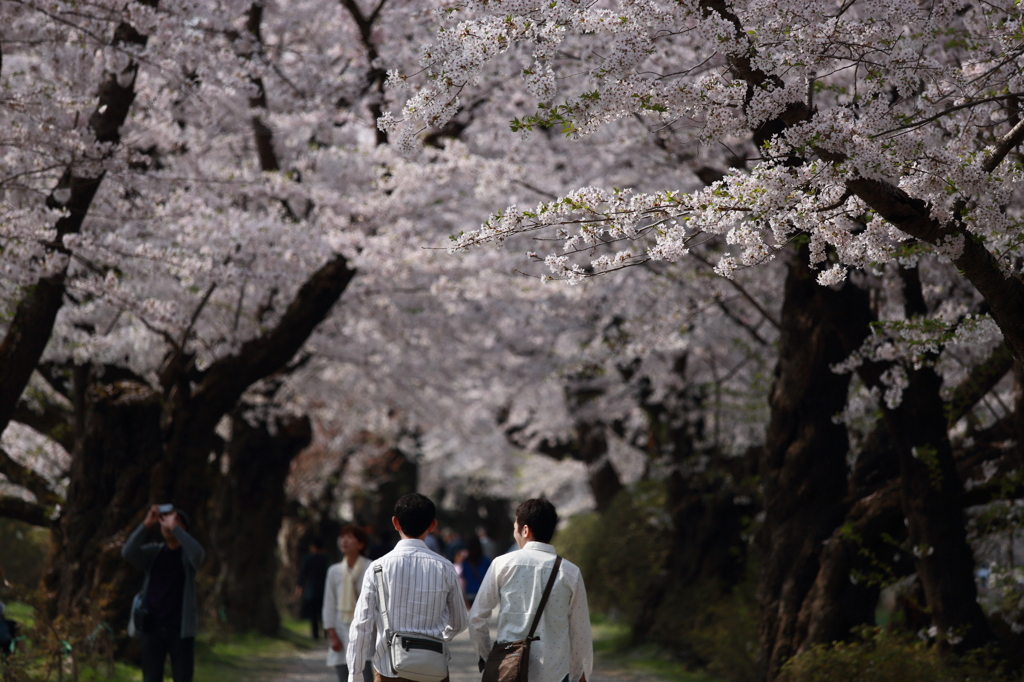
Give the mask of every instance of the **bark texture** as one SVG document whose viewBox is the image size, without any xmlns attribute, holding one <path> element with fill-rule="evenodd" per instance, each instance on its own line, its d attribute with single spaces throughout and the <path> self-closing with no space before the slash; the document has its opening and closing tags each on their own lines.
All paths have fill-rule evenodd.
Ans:
<svg viewBox="0 0 1024 682">
<path fill-rule="evenodd" d="M 50 562 L 44 577 L 52 612 L 67 614 L 89 611 L 98 607 L 105 620 L 119 624 L 126 622 L 132 596 L 141 586 L 141 576 L 120 557 L 120 549 L 128 535 L 141 520 L 149 501 L 147 484 L 151 467 L 161 455 L 160 396 L 145 384 L 127 381 L 109 383 L 90 381 L 89 370 L 78 371 L 79 421 L 77 444 L 73 454 L 68 491 L 59 522 L 54 529 Z"/>
<path fill-rule="evenodd" d="M 790 262 L 780 322 L 779 357 L 770 398 L 771 417 L 760 467 L 766 517 L 759 539 L 758 596 L 761 608 L 762 667 L 768 680 L 774 679 L 781 665 L 808 641 L 800 626 L 800 613 L 817 578 L 822 546 L 843 522 L 846 512 L 848 438 L 845 427 L 832 419 L 845 405 L 850 377 L 833 373 L 830 367 L 845 358 L 848 351 L 835 326 L 867 295 L 848 282 L 839 292 L 819 286 L 806 265 L 806 253 L 797 253 Z M 826 632 L 829 628 L 816 628 L 816 636 L 839 639 L 848 632 Z M 831 619 L 836 625 L 851 620 L 845 617 Z"/>
<path fill-rule="evenodd" d="M 254 631 L 264 635 L 278 635 L 280 618 L 274 599 L 278 562 L 276 554 L 277 539 L 285 509 L 285 492 L 282 483 L 287 476 L 292 459 L 312 440 L 312 428 L 308 417 L 278 417 L 271 425 L 258 417 L 255 425 L 237 411 L 232 416 L 232 432 L 222 457 L 221 472 L 216 481 L 209 526 L 211 570 L 216 579 L 210 598 L 215 609 L 230 629 L 237 632 Z"/>
</svg>

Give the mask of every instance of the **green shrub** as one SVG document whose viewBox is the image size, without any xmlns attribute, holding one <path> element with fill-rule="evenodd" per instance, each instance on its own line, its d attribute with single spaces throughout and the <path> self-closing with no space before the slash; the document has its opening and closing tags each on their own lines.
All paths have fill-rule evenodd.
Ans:
<svg viewBox="0 0 1024 682">
<path fill-rule="evenodd" d="M 0 547 L 4 548 L 0 556 L 0 570 L 9 582 L 24 586 L 34 587 L 38 582 L 43 570 L 50 540 L 50 531 L 11 519 L 0 517 Z"/>
<path fill-rule="evenodd" d="M 755 682 L 761 679 L 759 672 L 760 649 L 758 628 L 759 610 L 755 594 L 754 583 L 752 576 L 723 597 L 721 590 L 707 590 L 708 598 L 693 620 L 693 624 L 682 632 L 684 640 L 699 658 L 705 662 L 707 671 L 716 679 L 726 682 Z"/>
<path fill-rule="evenodd" d="M 692 668 L 706 668 L 713 677 L 724 682 L 756 682 L 759 651 L 757 625 L 758 613 L 752 578 L 731 590 L 713 580 L 680 588 L 664 571 L 672 539 L 671 523 L 665 511 L 665 494 L 662 482 L 647 481 L 632 486 L 618 495 L 604 514 L 592 513 L 573 517 L 554 539 L 559 553 L 580 567 L 585 580 L 591 612 L 610 619 L 614 623 L 635 624 L 643 606 L 661 586 L 660 600 L 651 614 L 648 633 L 638 644 L 660 648 L 661 653 Z M 633 639 L 627 635 L 616 637 L 616 648 Z"/>
<path fill-rule="evenodd" d="M 652 581 L 663 566 L 669 546 L 664 490 L 661 482 L 642 482 L 618 494 L 604 514 L 590 513 L 573 517 L 555 536 L 555 544 L 560 554 L 580 567 L 587 588 L 588 600 L 593 610 L 631 623 L 642 603 Z"/>
<path fill-rule="evenodd" d="M 937 649 L 910 635 L 889 633 L 878 629 L 865 627 L 858 634 L 858 638 L 852 641 L 815 646 L 809 651 L 795 657 L 784 666 L 778 682 L 1006 682 L 997 667 L 987 660 L 983 653 L 960 659 L 940 658 Z"/>
</svg>

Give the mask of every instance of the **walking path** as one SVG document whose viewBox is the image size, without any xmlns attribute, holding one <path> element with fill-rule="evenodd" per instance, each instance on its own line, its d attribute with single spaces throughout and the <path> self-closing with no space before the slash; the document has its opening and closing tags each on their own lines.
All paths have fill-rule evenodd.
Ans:
<svg viewBox="0 0 1024 682">
<path fill-rule="evenodd" d="M 325 665 L 326 653 L 319 648 L 269 660 L 262 670 L 252 678 L 253 682 L 336 682 L 334 670 Z M 451 645 L 452 659 L 450 667 L 450 682 L 480 682 L 480 676 L 477 665 L 478 656 L 466 631 L 455 638 Z M 589 682 L 647 682 L 644 677 L 633 672 L 619 669 L 608 669 L 600 666 L 599 661 Z"/>
</svg>

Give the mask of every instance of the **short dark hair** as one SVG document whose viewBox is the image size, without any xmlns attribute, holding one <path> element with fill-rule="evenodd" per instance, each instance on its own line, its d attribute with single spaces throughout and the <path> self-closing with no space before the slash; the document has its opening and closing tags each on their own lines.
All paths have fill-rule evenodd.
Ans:
<svg viewBox="0 0 1024 682">
<path fill-rule="evenodd" d="M 314 537 L 309 541 L 309 545 L 311 548 L 314 547 L 318 550 L 322 550 L 324 547 L 324 543 L 320 537 Z"/>
<path fill-rule="evenodd" d="M 436 517 L 436 508 L 433 502 L 426 497 L 418 493 L 412 493 L 403 496 L 397 501 L 394 510 L 394 515 L 397 519 L 402 531 L 407 537 L 415 538 L 425 533 Z"/>
<path fill-rule="evenodd" d="M 355 538 L 357 542 L 362 543 L 364 552 L 369 546 L 369 537 L 366 531 L 362 528 L 353 524 L 346 524 L 339 530 L 339 538 L 345 535 L 351 535 Z"/>
<path fill-rule="evenodd" d="M 184 526 L 187 531 L 190 527 L 190 521 L 189 517 L 186 512 L 180 509 L 175 508 L 174 510 L 179 520 Z"/>
<path fill-rule="evenodd" d="M 520 504 L 516 510 L 515 517 L 520 527 L 528 526 L 539 542 L 549 543 L 553 537 L 558 521 L 558 516 L 554 505 L 546 499 L 541 498 L 537 499 L 530 499 Z"/>
</svg>

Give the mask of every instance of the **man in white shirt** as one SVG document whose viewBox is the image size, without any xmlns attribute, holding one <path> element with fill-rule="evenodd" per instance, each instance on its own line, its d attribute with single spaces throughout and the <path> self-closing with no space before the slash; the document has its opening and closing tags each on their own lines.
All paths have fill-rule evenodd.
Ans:
<svg viewBox="0 0 1024 682">
<path fill-rule="evenodd" d="M 556 559 L 556 550 L 550 543 L 558 522 L 557 512 L 549 500 L 532 499 L 518 505 L 513 533 L 519 550 L 495 558 L 485 576 L 470 613 L 470 634 L 482 659 L 486 659 L 492 647 L 488 624 L 492 609 L 499 607 L 496 640 L 503 643 L 526 639 Z M 535 634 L 539 639 L 531 644 L 529 667 L 529 682 L 585 682 L 592 672 L 593 658 L 592 638 L 585 587 L 579 568 L 563 559 Z"/>
<path fill-rule="evenodd" d="M 437 526 L 435 505 L 425 496 L 414 493 L 400 498 L 396 504 L 392 523 L 402 538 L 393 550 L 371 564 L 366 572 L 350 627 L 347 660 L 350 682 L 360 682 L 362 662 L 373 653 L 374 682 L 395 682 L 403 678 L 397 677 L 389 658 L 375 580 L 375 566 L 379 564 L 382 568 L 390 627 L 395 632 L 422 634 L 449 641 L 467 627 L 468 618 L 457 574 L 451 562 L 430 550 L 424 542 L 425 536 Z"/>
</svg>

